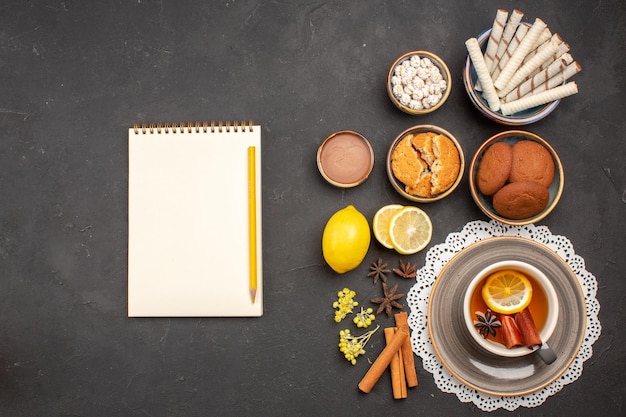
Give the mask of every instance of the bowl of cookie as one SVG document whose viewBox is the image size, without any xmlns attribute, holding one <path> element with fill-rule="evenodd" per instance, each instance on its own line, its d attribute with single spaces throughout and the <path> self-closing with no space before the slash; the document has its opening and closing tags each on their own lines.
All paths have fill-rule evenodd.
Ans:
<svg viewBox="0 0 626 417">
<path fill-rule="evenodd" d="M 405 130 L 396 137 L 392 143 L 387 154 L 386 167 L 388 177 L 394 189 L 405 198 L 413 202 L 426 203 L 438 201 L 450 195 L 457 187 L 461 181 L 464 173 L 465 163 L 463 150 L 457 139 L 448 131 L 438 126 L 425 124 L 411 127 Z"/>
<path fill-rule="evenodd" d="M 386 83 L 388 95 L 396 107 L 406 113 L 414 115 L 426 114 L 434 111 L 442 106 L 449 96 L 451 89 L 451 74 L 446 64 L 439 56 L 427 51 L 418 50 L 405 53 L 396 59 L 392 64 L 389 70 Z"/>
<path fill-rule="evenodd" d="M 482 212 L 492 219 L 511 225 L 524 225 L 538 222 L 550 214 L 559 202 L 564 186 L 564 175 L 562 163 L 554 148 L 543 138 L 531 132 L 519 130 L 511 130 L 496 134 L 483 143 L 472 158 L 469 169 L 469 184 L 472 197 Z"/>
</svg>

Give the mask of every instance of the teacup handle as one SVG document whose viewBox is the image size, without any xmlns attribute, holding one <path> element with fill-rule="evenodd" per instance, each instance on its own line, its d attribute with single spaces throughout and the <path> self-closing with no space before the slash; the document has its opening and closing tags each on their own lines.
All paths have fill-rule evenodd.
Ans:
<svg viewBox="0 0 626 417">
<path fill-rule="evenodd" d="M 545 342 L 534 352 L 548 365 L 552 363 L 556 360 L 557 356 L 553 349 Z"/>
</svg>

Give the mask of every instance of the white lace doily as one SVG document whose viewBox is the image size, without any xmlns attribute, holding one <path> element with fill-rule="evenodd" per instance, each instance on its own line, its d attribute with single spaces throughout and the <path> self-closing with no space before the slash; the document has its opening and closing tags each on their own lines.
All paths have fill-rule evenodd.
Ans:
<svg viewBox="0 0 626 417">
<path fill-rule="evenodd" d="M 461 402 L 472 402 L 483 411 L 491 411 L 501 408 L 511 411 L 521 407 L 535 407 L 543 404 L 548 397 L 560 391 L 564 386 L 577 380 L 582 373 L 584 362 L 592 356 L 592 346 L 601 334 L 601 325 L 598 319 L 600 305 L 596 298 L 597 284 L 595 276 L 586 270 L 584 259 L 576 254 L 570 241 L 565 237 L 552 234 L 546 226 L 529 225 L 523 226 L 510 226 L 494 221 L 487 222 L 478 220 L 467 223 L 460 232 L 448 234 L 444 242 L 429 249 L 426 255 L 425 264 L 417 273 L 416 282 L 406 296 L 407 303 L 410 307 L 409 324 L 412 330 L 411 342 L 414 352 L 421 357 L 424 369 L 432 374 L 438 388 L 444 392 L 456 394 Z M 497 236 L 517 236 L 531 239 L 552 249 L 571 267 L 578 279 L 585 295 L 586 311 L 586 325 L 584 341 L 575 359 L 566 371 L 552 383 L 537 391 L 527 395 L 502 397 L 485 394 L 468 387 L 453 377 L 440 361 L 429 338 L 427 318 L 428 303 L 432 287 L 441 270 L 452 257 L 467 246 L 484 239 Z"/>
</svg>

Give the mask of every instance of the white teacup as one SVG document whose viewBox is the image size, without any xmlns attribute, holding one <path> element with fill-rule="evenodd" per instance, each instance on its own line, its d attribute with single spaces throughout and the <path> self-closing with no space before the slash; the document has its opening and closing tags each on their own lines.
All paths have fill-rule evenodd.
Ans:
<svg viewBox="0 0 626 417">
<path fill-rule="evenodd" d="M 537 347 L 530 349 L 525 346 L 508 349 L 504 344 L 483 337 L 479 332 L 474 325 L 475 313 L 471 308 L 471 299 L 475 291 L 481 291 L 479 287 L 490 274 L 499 270 L 508 269 L 513 269 L 523 273 L 534 281 L 533 285 L 539 285 L 540 289 L 533 286 L 533 293 L 535 297 L 538 291 L 542 291 L 545 295 L 548 304 L 547 311 L 547 317 L 545 323 L 541 326 L 537 324 L 539 333 L 542 341 L 547 342 L 557 325 L 559 305 L 556 292 L 551 282 L 544 273 L 535 267 L 527 263 L 519 261 L 510 260 L 508 261 L 502 261 L 489 265 L 482 270 L 473 278 L 469 284 L 465 294 L 463 307 L 465 323 L 470 334 L 475 341 L 484 349 L 496 355 L 508 357 L 517 357 L 526 355 L 535 351 Z M 498 328 L 498 335 L 502 331 Z"/>
</svg>

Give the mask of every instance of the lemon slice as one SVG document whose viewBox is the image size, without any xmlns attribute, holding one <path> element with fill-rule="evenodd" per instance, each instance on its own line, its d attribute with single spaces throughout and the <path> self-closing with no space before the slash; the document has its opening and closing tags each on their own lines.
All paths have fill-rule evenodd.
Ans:
<svg viewBox="0 0 626 417">
<path fill-rule="evenodd" d="M 398 204 L 390 204 L 382 207 L 377 211 L 373 218 L 373 223 L 372 227 L 374 236 L 380 244 L 389 249 L 393 249 L 393 245 L 390 239 L 389 232 L 389 228 L 391 220 L 394 214 L 395 214 L 405 206 Z"/>
<path fill-rule="evenodd" d="M 483 299 L 489 308 L 497 313 L 506 314 L 513 314 L 523 310 L 530 304 L 532 297 L 532 285 L 528 278 L 523 274 L 514 270 L 503 270 L 492 273 L 488 276 L 482 290 L 482 295 Z"/>
<path fill-rule="evenodd" d="M 401 254 L 406 255 L 413 254 L 418 252 L 426 247 L 430 241 L 432 236 L 432 224 L 428 215 L 422 210 L 413 206 L 406 206 L 395 213 L 391 219 L 389 227 L 389 237 L 394 249 Z"/>
</svg>

